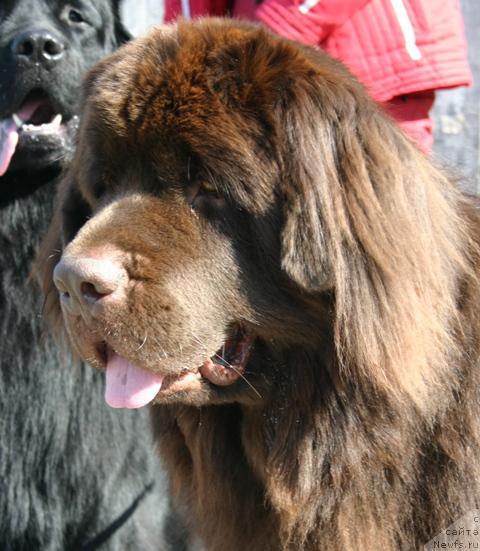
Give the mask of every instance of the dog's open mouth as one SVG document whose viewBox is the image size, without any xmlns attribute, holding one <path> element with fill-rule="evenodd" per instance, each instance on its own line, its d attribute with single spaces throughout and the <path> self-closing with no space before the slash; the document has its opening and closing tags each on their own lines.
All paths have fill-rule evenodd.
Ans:
<svg viewBox="0 0 480 551">
<path fill-rule="evenodd" d="M 55 134 L 60 131 L 62 124 L 62 114 L 56 112 L 48 95 L 40 89 L 35 89 L 29 93 L 15 113 L 8 117 L 0 121 L 0 177 L 7 171 L 20 139 L 26 137 L 39 140 L 42 136 Z"/>
<path fill-rule="evenodd" d="M 105 399 L 109 406 L 116 408 L 127 408 L 132 409 L 144 406 L 155 400 L 159 393 L 171 393 L 186 392 L 200 388 L 204 381 L 217 386 L 228 386 L 243 378 L 255 338 L 253 334 L 242 327 L 236 325 L 230 336 L 220 350 L 206 359 L 202 365 L 194 369 L 186 369 L 178 375 L 164 375 L 146 370 L 136 366 L 118 354 L 106 345 L 105 349 L 106 361 L 106 382 Z"/>
<path fill-rule="evenodd" d="M 35 132 L 40 133 L 53 132 L 57 132 L 62 122 L 62 114 L 56 113 L 48 94 L 39 89 L 29 93 L 18 110 L 13 116 L 14 121 L 20 132 Z"/>
</svg>

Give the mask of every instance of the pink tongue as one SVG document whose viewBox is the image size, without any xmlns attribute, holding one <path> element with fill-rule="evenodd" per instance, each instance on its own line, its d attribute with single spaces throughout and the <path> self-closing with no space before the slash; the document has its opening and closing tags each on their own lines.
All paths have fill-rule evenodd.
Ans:
<svg viewBox="0 0 480 551">
<path fill-rule="evenodd" d="M 126 408 L 130 409 L 139 408 L 150 403 L 162 387 L 163 376 L 136 367 L 124 358 L 114 353 L 109 358 L 107 365 L 105 399 L 108 405 L 114 408 Z"/>
<path fill-rule="evenodd" d="M 19 138 L 17 125 L 15 123 L 12 117 L 0 120 L 0 177 L 4 175 L 7 171 L 12 157 L 13 157 Z M 32 100 L 25 104 L 16 114 L 22 121 L 28 120 L 42 103 L 42 100 Z"/>
<path fill-rule="evenodd" d="M 17 127 L 12 118 L 0 120 L 0 177 L 5 174 L 9 166 L 18 142 L 18 132 Z"/>
</svg>

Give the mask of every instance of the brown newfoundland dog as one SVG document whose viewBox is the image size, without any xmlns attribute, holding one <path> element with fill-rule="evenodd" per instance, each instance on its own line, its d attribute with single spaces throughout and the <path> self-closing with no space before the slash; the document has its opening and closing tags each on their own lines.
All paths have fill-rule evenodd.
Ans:
<svg viewBox="0 0 480 551">
<path fill-rule="evenodd" d="M 292 43 L 247 23 L 207 19 L 158 29 L 122 48 L 95 67 L 84 86 L 83 115 L 76 158 L 63 179 L 54 220 L 42 253 L 48 311 L 63 324 L 78 355 L 106 373 L 106 401 L 113 407 L 137 408 L 150 403 L 155 437 L 167 466 L 177 499 L 189 509 L 192 524 L 210 551 L 347 550 L 415 550 L 463 514 L 480 507 L 479 294 L 479 213 L 473 201 L 458 191 L 371 101 L 362 87 L 342 65 L 317 50 Z"/>
</svg>

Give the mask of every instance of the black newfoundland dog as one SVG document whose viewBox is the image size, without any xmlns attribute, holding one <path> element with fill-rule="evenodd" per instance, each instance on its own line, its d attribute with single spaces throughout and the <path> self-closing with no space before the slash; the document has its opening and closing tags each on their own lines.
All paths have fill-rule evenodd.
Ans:
<svg viewBox="0 0 480 551">
<path fill-rule="evenodd" d="M 0 375 L 0 550 L 5 551 L 53 551 L 81 549 L 141 550 L 162 549 L 162 512 L 166 506 L 162 482 L 147 439 L 137 437 L 138 433 L 147 431 L 145 415 L 128 415 L 113 411 L 103 405 L 101 376 L 83 367 L 68 370 L 66 358 L 60 358 L 50 341 L 41 340 L 41 301 L 27 280 L 37 246 L 51 219 L 54 192 L 61 160 L 71 153 L 73 135 L 78 122 L 75 111 L 81 79 L 92 64 L 126 40 L 127 36 L 120 23 L 117 2 L 108 0 L 0 0 Z"/>
<path fill-rule="evenodd" d="M 42 254 L 49 310 L 65 328 L 78 355 L 106 374 L 106 399 L 112 407 L 137 408 L 150 403 L 155 433 L 179 500 L 185 504 L 209 551 L 342 551 L 417 550 L 461 515 L 480 507 L 479 364 L 480 353 L 479 210 L 472 200 L 460 193 L 373 103 L 349 71 L 320 51 L 286 41 L 252 25 L 218 20 L 205 20 L 158 29 L 114 53 L 90 72 L 85 88 L 78 150 L 61 186 L 53 224 Z"/>
</svg>

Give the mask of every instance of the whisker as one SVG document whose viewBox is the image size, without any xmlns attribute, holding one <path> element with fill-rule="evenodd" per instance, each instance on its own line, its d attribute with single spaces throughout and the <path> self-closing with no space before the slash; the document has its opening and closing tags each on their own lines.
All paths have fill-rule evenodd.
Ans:
<svg viewBox="0 0 480 551">
<path fill-rule="evenodd" d="M 216 353 L 213 355 L 218 358 L 229 368 L 234 370 L 247 384 L 257 395 L 261 400 L 262 397 L 258 390 L 254 386 L 237 368 L 232 365 L 223 357 Z M 191 334 L 198 344 L 208 350 L 208 349 L 193 332 Z M 222 354 L 226 353 L 225 352 L 225 345 L 222 346 Z"/>
<path fill-rule="evenodd" d="M 47 306 L 47 301 L 49 297 L 50 293 L 49 291 L 44 297 L 42 302 L 40 314 L 42 318 L 45 314 L 45 310 Z"/>
<path fill-rule="evenodd" d="M 146 333 L 142 343 L 141 344 L 135 351 L 136 352 L 138 352 L 145 344 L 147 340 L 147 333 Z"/>
<path fill-rule="evenodd" d="M 208 352 L 208 348 L 193 332 L 191 333 L 193 337 L 199 345 L 200 346 L 205 349 L 206 352 Z"/>
<path fill-rule="evenodd" d="M 262 395 L 260 393 L 245 376 L 242 372 L 233 365 L 231 363 L 227 362 L 227 360 L 215 352 L 213 355 L 215 356 L 226 365 L 229 369 L 233 369 L 247 384 L 259 398 L 262 398 Z"/>
<path fill-rule="evenodd" d="M 257 389 L 254 386 L 236 367 L 231 364 L 224 358 L 215 352 L 214 355 L 215 356 L 220 359 L 223 363 L 225 363 L 227 367 L 234 370 L 248 385 L 257 395 L 261 400 L 263 398 Z"/>
<path fill-rule="evenodd" d="M 168 359 L 168 357 L 169 357 L 159 340 L 155 337 L 153 337 L 154 344 L 156 344 L 160 349 L 160 350 L 164 357 L 164 359 Z"/>
</svg>

